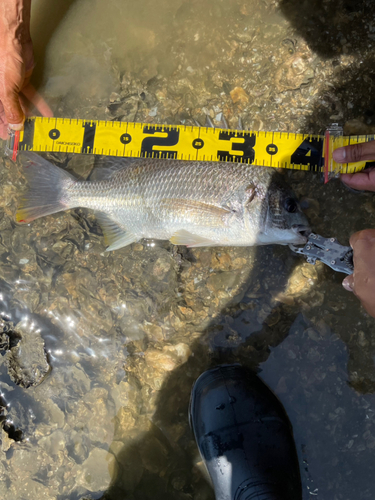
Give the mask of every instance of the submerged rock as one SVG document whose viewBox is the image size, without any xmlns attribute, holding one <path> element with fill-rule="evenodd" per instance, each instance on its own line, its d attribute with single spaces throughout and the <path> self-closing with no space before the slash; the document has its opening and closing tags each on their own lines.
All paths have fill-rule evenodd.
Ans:
<svg viewBox="0 0 375 500">
<path fill-rule="evenodd" d="M 81 466 L 77 466 L 77 484 L 87 489 L 88 491 L 95 492 L 99 491 L 109 486 L 114 470 L 114 456 L 103 449 L 99 448 L 93 448 L 88 457 Z"/>
<path fill-rule="evenodd" d="M 25 388 L 39 385 L 43 380 L 50 370 L 45 349 L 44 341 L 40 334 L 40 331 L 34 329 L 25 321 L 17 324 L 13 333 L 13 335 L 20 339 L 16 345 L 6 352 L 6 362 L 9 375 L 15 383 Z"/>
</svg>

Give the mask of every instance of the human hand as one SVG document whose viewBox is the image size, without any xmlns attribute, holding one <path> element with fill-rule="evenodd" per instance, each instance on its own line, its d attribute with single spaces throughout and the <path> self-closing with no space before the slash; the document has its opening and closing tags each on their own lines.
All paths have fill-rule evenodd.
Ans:
<svg viewBox="0 0 375 500">
<path fill-rule="evenodd" d="M 354 272 L 343 280 L 343 285 L 345 289 L 354 293 L 361 302 L 366 311 L 375 318 L 375 229 L 367 229 L 353 234 L 350 239 L 350 244 L 353 249 Z"/>
<path fill-rule="evenodd" d="M 333 152 L 333 159 L 338 163 L 348 163 L 369 160 L 367 161 L 375 160 L 375 141 L 369 141 L 371 142 L 361 143 L 344 147 L 338 148 Z M 370 169 L 363 172 L 352 174 L 342 174 L 341 177 L 342 182 L 353 189 L 360 190 L 375 191 L 375 169 Z"/>
<path fill-rule="evenodd" d="M 30 0 L 5 0 L 0 6 L 0 137 L 6 140 L 8 127 L 14 130 L 21 130 L 27 113 L 30 101 L 43 116 L 53 116 L 51 109 L 29 82 L 34 66 L 33 48 L 29 32 L 30 12 Z"/>
</svg>

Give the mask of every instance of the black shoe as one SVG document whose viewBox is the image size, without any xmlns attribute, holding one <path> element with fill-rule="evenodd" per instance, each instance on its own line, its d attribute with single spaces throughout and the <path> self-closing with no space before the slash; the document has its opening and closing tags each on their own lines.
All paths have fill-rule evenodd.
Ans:
<svg viewBox="0 0 375 500">
<path fill-rule="evenodd" d="M 200 376 L 193 387 L 190 405 L 190 421 L 200 453 L 206 465 L 212 480 L 217 500 L 302 500 L 302 492 L 299 465 L 290 422 L 279 400 L 261 380 L 253 373 L 239 365 L 223 365 L 207 371 Z"/>
</svg>

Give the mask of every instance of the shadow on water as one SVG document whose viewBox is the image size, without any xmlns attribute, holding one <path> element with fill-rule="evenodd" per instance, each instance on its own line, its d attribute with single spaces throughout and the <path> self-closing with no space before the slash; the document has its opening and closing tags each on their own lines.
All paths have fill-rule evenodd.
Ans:
<svg viewBox="0 0 375 500">
<path fill-rule="evenodd" d="M 334 68 L 334 78 L 324 92 L 319 96 L 311 113 L 306 119 L 306 130 L 311 130 L 316 133 L 321 132 L 333 121 L 337 121 L 344 126 L 344 135 L 373 134 L 375 130 L 375 107 L 374 103 L 375 71 L 375 58 L 374 54 L 375 38 L 375 4 L 367 0 L 354 1 L 344 0 L 337 2 L 318 1 L 300 2 L 293 0 L 281 0 L 280 8 L 301 37 L 305 39 L 311 49 L 321 56 L 331 60 Z M 375 392 L 375 339 L 373 322 L 367 322 L 360 330 L 354 314 L 347 318 L 348 322 L 344 328 L 336 328 L 335 331 L 348 347 L 349 360 L 348 364 L 349 382 L 354 389 L 364 394 Z M 371 207 L 374 203 L 374 195 L 369 193 L 357 194 L 358 198 L 368 197 L 369 210 L 365 217 L 358 216 L 350 229 L 342 215 L 345 209 L 344 202 L 340 202 L 330 214 L 332 218 L 324 217 L 324 231 L 336 236 L 343 241 L 347 241 L 351 233 L 375 225 Z M 341 65 L 339 57 L 345 55 L 349 60 Z M 338 209 L 341 217 L 336 220 L 335 213 Z"/>
<path fill-rule="evenodd" d="M 266 362 L 274 348 L 282 345 L 290 334 L 298 336 L 301 351 L 312 335 L 319 337 L 322 348 L 334 358 L 336 349 L 332 343 L 333 332 L 349 344 L 349 335 L 355 320 L 350 313 L 358 307 L 353 296 L 348 298 L 347 331 L 335 328 L 337 320 L 333 320 L 332 331 L 326 323 L 320 333 L 316 329 L 321 317 L 320 283 L 311 288 L 307 295 L 300 295 L 296 302 L 287 304 L 279 302 L 272 307 L 264 308 L 266 294 L 274 296 L 282 293 L 298 259 L 291 259 L 286 249 L 263 248 L 259 252 L 254 268 L 268 271 L 254 272 L 244 285 L 247 292 L 239 303 L 226 307 L 219 317 L 201 335 L 195 334 L 195 339 L 190 346 L 191 354 L 187 361 L 169 373 L 160 388 L 148 379 L 137 402 L 140 408 L 138 415 L 132 415 L 134 426 L 128 427 L 130 409 L 122 408 L 114 419 L 115 429 L 113 442 L 110 448 L 117 458 L 111 463 L 112 484 L 102 499 L 117 500 L 121 498 L 142 499 L 163 498 L 167 499 L 204 498 L 214 498 L 197 450 L 188 422 L 188 409 L 191 387 L 202 371 L 221 363 L 239 362 L 255 371 L 260 371 L 261 364 Z M 297 374 L 294 384 L 299 395 L 294 403 L 287 397 L 283 388 L 283 380 L 291 376 L 289 369 L 279 359 L 280 372 L 276 374 L 272 368 L 266 373 L 268 378 L 286 406 L 293 424 L 302 412 L 311 412 L 303 394 L 305 389 L 299 387 Z M 137 361 L 141 350 L 147 348 L 134 345 L 126 367 L 128 385 L 134 393 L 141 390 L 140 380 L 146 361 Z M 305 443 L 309 442 L 309 450 L 313 449 L 311 431 L 307 434 L 298 424 L 295 436 L 301 467 L 304 492 L 308 491 L 311 480 L 306 466 Z M 340 279 L 333 272 L 323 270 L 326 279 L 332 279 L 332 284 L 327 294 L 345 295 L 345 291 L 340 289 Z M 296 367 L 293 340 L 290 347 L 282 355 Z M 328 402 L 320 402 L 316 407 L 317 412 L 332 406 L 337 402 L 330 393 Z M 329 461 L 335 453 L 332 436 L 328 435 L 325 441 L 331 443 Z M 318 393 L 327 389 L 322 375 L 319 380 Z M 334 304 L 329 314 L 324 316 L 324 321 L 335 318 Z M 346 361 L 345 353 L 340 353 L 338 367 Z M 308 416 L 304 421 L 307 428 L 314 425 Z M 339 368 L 345 385 L 347 375 Z M 335 377 L 330 377 L 333 387 L 337 384 Z M 316 392 L 316 387 L 311 386 L 307 390 Z M 258 288 L 259 280 L 266 286 Z"/>
<path fill-rule="evenodd" d="M 337 58 L 342 53 L 350 54 L 359 53 L 368 47 L 364 45 L 369 29 L 369 24 L 374 7 L 372 0 L 342 0 L 336 1 L 312 0 L 281 0 L 280 5 L 281 11 L 299 35 L 305 39 L 311 49 L 322 57 L 329 59 Z"/>
<path fill-rule="evenodd" d="M 375 4 L 369 0 L 349 0 L 329 1 L 315 0 L 311 1 L 281 0 L 280 9 L 296 31 L 300 37 L 304 38 L 311 50 L 332 62 L 333 76 L 330 80 L 325 92 L 320 95 L 310 115 L 306 120 L 306 130 L 316 133 L 323 132 L 332 121 L 338 121 L 343 125 L 349 120 L 358 119 L 364 123 L 356 123 L 354 127 L 347 126 L 343 133 L 350 135 L 374 133 L 368 126 L 375 126 L 375 111 L 373 95 L 375 80 L 374 62 L 375 32 Z"/>
<path fill-rule="evenodd" d="M 191 354 L 187 361 L 168 374 L 160 390 L 156 390 L 152 381 L 148 381 L 146 392 L 142 396 L 141 408 L 133 429 L 126 429 L 121 425 L 124 420 L 124 408 L 116 415 L 114 440 L 110 449 L 116 452 L 116 462 L 113 466 L 113 482 L 103 498 L 114 500 L 121 498 L 147 499 L 158 498 L 173 499 L 196 498 L 214 498 L 202 468 L 197 467 L 198 457 L 197 449 L 188 424 L 188 409 L 191 387 L 200 374 L 207 369 L 221 363 L 240 362 L 255 371 L 259 371 L 259 365 L 267 360 L 271 347 L 276 347 L 285 339 L 298 312 L 297 304 L 291 307 L 280 303 L 275 307 L 262 311 L 265 295 L 283 293 L 288 276 L 300 259 L 291 257 L 285 248 L 264 247 L 261 251 L 257 251 L 254 268 L 268 269 L 266 274 L 254 272 L 247 279 L 240 294 L 243 298 L 225 309 L 202 334 L 193 334 L 194 339 L 189 347 Z M 139 387 L 139 364 L 130 357 L 126 370 L 130 386 Z M 151 415 L 148 399 L 154 400 L 156 411 Z M 149 429 L 139 438 L 139 426 Z M 139 347 L 134 345 L 134 354 L 139 353 Z M 275 321 L 278 328 L 272 328 Z M 261 316 L 266 322 L 259 321 Z"/>
</svg>

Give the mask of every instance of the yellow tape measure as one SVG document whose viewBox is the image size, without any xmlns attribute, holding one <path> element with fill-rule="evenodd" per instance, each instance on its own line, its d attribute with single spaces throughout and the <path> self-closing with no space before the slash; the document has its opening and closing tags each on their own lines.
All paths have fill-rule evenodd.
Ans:
<svg viewBox="0 0 375 500">
<path fill-rule="evenodd" d="M 374 140 L 374 135 L 342 137 L 275 132 L 232 130 L 180 125 L 176 126 L 112 121 L 101 121 L 76 119 L 35 117 L 27 119 L 17 149 L 41 152 L 62 152 L 126 157 L 143 157 L 177 159 L 182 160 L 240 162 L 264 166 L 330 173 L 335 172 L 353 173 L 364 168 L 367 162 L 361 162 L 350 164 L 336 164 L 332 158 L 333 150 L 341 146 Z M 8 146 L 12 150 L 16 147 L 11 139 Z"/>
</svg>

